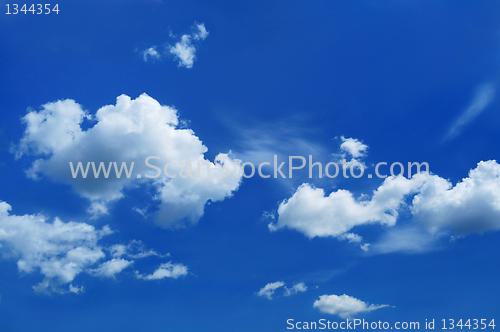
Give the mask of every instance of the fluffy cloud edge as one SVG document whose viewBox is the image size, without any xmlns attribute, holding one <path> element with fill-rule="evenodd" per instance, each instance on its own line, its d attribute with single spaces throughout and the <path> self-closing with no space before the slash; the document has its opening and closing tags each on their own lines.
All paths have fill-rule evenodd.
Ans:
<svg viewBox="0 0 500 332">
<path fill-rule="evenodd" d="M 213 175 L 209 176 L 206 167 L 202 167 L 202 173 L 193 178 L 168 178 L 165 173 L 161 178 L 152 178 L 155 170 L 151 167 L 154 160 L 163 166 L 172 161 L 177 162 L 177 169 L 169 168 L 175 174 L 180 168 L 179 163 L 185 162 L 191 165 L 208 164 L 212 173 L 220 172 L 224 164 L 231 169 L 236 162 L 226 154 L 220 152 L 213 162 L 205 159 L 204 155 L 208 150 L 192 130 L 180 128 L 177 110 L 172 107 L 162 105 L 156 100 L 143 93 L 136 100 L 124 95 L 118 97 L 115 105 L 107 105 L 100 108 L 92 118 L 95 122 L 93 126 L 84 130 L 81 123 L 91 116 L 78 104 L 70 99 L 45 104 L 40 111 L 30 111 L 23 119 L 26 129 L 15 151 L 18 158 L 30 156 L 36 158 L 27 172 L 33 178 L 45 176 L 56 182 L 70 185 L 78 195 L 90 200 L 89 213 L 96 218 L 105 214 L 109 214 L 108 205 L 122 198 L 126 190 L 144 183 L 150 183 L 158 192 L 153 198 L 159 202 L 159 210 L 155 215 L 160 226 L 174 228 L 196 223 L 203 215 L 205 205 L 210 202 L 221 201 L 231 196 L 238 188 L 241 182 L 241 177 L 231 176 L 220 179 Z M 95 177 L 95 166 L 92 167 L 93 174 L 85 177 L 69 168 L 70 162 L 76 165 L 80 162 L 89 169 L 89 163 L 109 165 L 108 176 Z M 119 177 L 117 165 L 124 165 L 130 165 L 130 175 Z M 151 156 L 155 156 L 148 166 L 145 161 Z M 110 166 L 115 161 L 115 170 Z"/>
</svg>

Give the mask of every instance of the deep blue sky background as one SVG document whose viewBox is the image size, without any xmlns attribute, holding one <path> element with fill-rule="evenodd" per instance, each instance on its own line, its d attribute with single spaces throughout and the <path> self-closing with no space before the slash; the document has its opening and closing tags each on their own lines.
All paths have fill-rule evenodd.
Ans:
<svg viewBox="0 0 500 332">
<path fill-rule="evenodd" d="M 45 178 L 35 182 L 24 175 L 32 160 L 16 160 L 8 148 L 22 137 L 24 127 L 20 120 L 29 107 L 36 109 L 48 102 L 70 97 L 94 114 L 102 105 L 113 104 L 121 93 L 135 98 L 144 92 L 165 105 L 174 105 L 209 150 L 206 155 L 209 160 L 219 153 L 241 148 L 245 144 L 238 132 L 243 129 L 274 128 L 278 132 L 288 125 L 302 131 L 302 138 L 324 147 L 330 153 L 338 152 L 338 136 L 356 137 L 369 146 L 369 163 L 427 161 L 432 172 L 457 183 L 481 160 L 499 159 L 500 125 L 499 100 L 495 100 L 455 140 L 442 142 L 451 124 L 471 102 L 476 88 L 487 81 L 500 85 L 500 2 L 496 1 L 285 1 L 275 2 L 129 1 L 61 1 L 59 15 L 4 15 L 6 1 L 1 1 L 0 32 L 0 199 L 12 205 L 14 215 L 43 213 L 53 217 L 90 223 L 100 227 L 107 224 L 120 232 L 102 240 L 110 243 L 142 240 L 146 245 L 187 265 L 192 275 L 177 280 L 141 281 L 129 273 L 112 280 L 77 276 L 86 289 L 84 294 L 36 295 L 30 287 L 40 281 L 40 274 L 20 275 L 13 259 L 0 261 L 0 331 L 285 331 L 287 318 L 311 321 L 322 318 L 339 319 L 315 310 L 311 304 L 322 294 L 348 294 L 368 302 L 395 306 L 359 316 L 371 321 L 422 321 L 426 319 L 496 318 L 500 324 L 500 268 L 499 233 L 474 234 L 430 253 L 365 256 L 358 248 L 332 238 L 309 239 L 294 231 L 269 232 L 263 211 L 274 211 L 282 200 L 288 198 L 300 183 L 253 178 L 245 181 L 233 198 L 206 206 L 205 214 L 196 226 L 176 231 L 161 229 L 129 208 L 149 201 L 141 188 L 128 192 L 125 198 L 112 205 L 109 216 L 90 221 L 85 211 L 89 202 L 75 194 L 70 187 L 53 183 Z M 169 32 L 179 35 L 189 32 L 194 22 L 204 23 L 210 34 L 197 48 L 197 58 L 192 69 L 181 68 L 171 59 L 144 62 L 140 51 L 152 45 L 172 43 Z M 280 280 L 292 284 L 303 280 L 310 288 L 307 292 L 270 301 L 254 295 L 264 284 Z M 338 187 L 368 194 L 382 183 L 380 179 L 335 182 Z M 139 263 L 151 273 L 158 263 L 152 258 Z M 375 228 L 366 230 L 368 236 L 379 231 Z"/>
</svg>

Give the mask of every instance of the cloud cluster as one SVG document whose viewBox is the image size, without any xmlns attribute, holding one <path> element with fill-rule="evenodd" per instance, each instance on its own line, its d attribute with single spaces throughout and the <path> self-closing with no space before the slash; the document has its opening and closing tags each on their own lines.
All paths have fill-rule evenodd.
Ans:
<svg viewBox="0 0 500 332">
<path fill-rule="evenodd" d="M 108 213 L 108 204 L 121 198 L 125 189 L 147 182 L 156 188 L 159 207 L 155 218 L 162 227 L 179 227 L 186 223 L 195 223 L 202 215 L 207 202 L 221 201 L 230 196 L 240 185 L 240 178 L 231 175 L 223 179 L 207 175 L 207 167 L 202 167 L 201 177 L 186 178 L 161 176 L 157 178 L 150 178 L 157 175 L 157 171 L 145 163 L 147 157 L 156 156 L 148 162 L 161 170 L 168 162 L 177 162 L 176 166 L 169 167 L 169 173 L 177 174 L 183 162 L 196 169 L 198 162 L 207 165 L 214 174 L 221 171 L 220 164 L 225 164 L 232 170 L 236 163 L 225 154 L 219 154 L 213 163 L 205 159 L 203 154 L 208 150 L 192 130 L 180 128 L 177 112 L 174 108 L 162 105 L 157 101 L 143 93 L 136 100 L 124 95 L 118 97 L 115 105 L 108 105 L 100 108 L 92 118 L 81 106 L 72 100 L 63 100 L 43 105 L 41 111 L 30 111 L 23 119 L 26 129 L 17 149 L 16 154 L 18 158 L 24 155 L 37 157 L 28 172 L 29 176 L 36 178 L 42 175 L 46 176 L 57 182 L 71 185 L 77 193 L 91 201 L 89 212 L 96 216 Z M 93 161 L 97 167 L 101 161 L 104 167 L 111 169 L 107 177 L 103 174 L 97 179 L 92 173 L 84 179 L 81 175 L 74 178 L 69 163 L 76 166 L 80 161 L 84 167 Z M 130 177 L 123 171 L 121 176 L 117 175 L 124 162 L 129 167 L 134 163 L 133 171 Z M 86 130 L 81 127 L 83 122 L 90 119 L 96 123 Z M 112 162 L 116 162 L 114 170 L 110 167 Z"/>
<path fill-rule="evenodd" d="M 463 236 L 473 233 L 481 233 L 500 230 L 500 165 L 494 160 L 478 163 L 477 167 L 469 172 L 469 176 L 454 186 L 447 180 L 435 175 L 416 175 L 411 179 L 390 177 L 385 180 L 369 199 L 366 195 L 356 199 L 350 191 L 341 189 L 334 191 L 327 196 L 323 189 L 314 187 L 309 184 L 302 184 L 290 198 L 279 204 L 277 221 L 269 224 L 270 231 L 275 231 L 285 227 L 299 231 L 310 238 L 331 236 L 357 243 L 361 242 L 361 237 L 349 232 L 356 226 L 376 223 L 388 226 L 395 226 L 398 219 L 398 210 L 406 206 L 413 216 L 413 225 L 392 229 L 382 237 L 382 241 L 371 247 L 380 252 L 405 251 L 410 252 L 420 252 L 432 247 L 435 241 L 444 236 Z M 361 248 L 367 252 L 370 247 L 365 243 Z"/>
<path fill-rule="evenodd" d="M 256 293 L 259 296 L 264 297 L 270 300 L 272 300 L 274 294 L 276 290 L 283 287 L 285 291 L 284 290 L 284 295 L 287 296 L 293 295 L 298 293 L 307 291 L 307 286 L 302 282 L 294 284 L 291 288 L 286 287 L 284 282 L 280 281 L 276 281 L 278 282 L 268 283 Z"/>
<path fill-rule="evenodd" d="M 194 24 L 192 28 L 193 32 L 190 34 L 185 34 L 181 36 L 180 40 L 173 45 L 169 45 L 166 53 L 172 55 L 180 67 L 192 68 L 196 57 L 196 46 L 194 42 L 197 42 L 206 39 L 209 34 L 204 24 Z M 148 59 L 159 59 L 167 54 L 159 54 L 155 45 L 142 51 L 144 61 L 148 61 Z"/>
<path fill-rule="evenodd" d="M 109 248 L 99 244 L 99 240 L 108 235 L 112 234 L 112 230 L 106 226 L 99 230 L 88 224 L 80 222 L 63 222 L 56 217 L 52 223 L 44 215 L 25 215 L 19 216 L 10 214 L 11 206 L 5 202 L 0 202 L 0 250 L 3 256 L 16 258 L 18 270 L 23 273 L 41 273 L 45 278 L 33 288 L 39 292 L 68 292 L 80 293 L 84 288 L 73 285 L 75 278 L 80 274 L 84 272 L 96 277 L 113 278 L 135 262 L 121 257 L 127 255 L 138 259 L 149 256 L 152 251 L 142 250 L 141 246 L 135 253 L 129 253 L 118 248 L 130 248 L 130 245 L 116 245 Z M 153 275 L 175 278 L 185 274 L 187 268 L 180 264 L 165 263 Z M 108 250 L 113 258 L 106 260 Z M 157 277 L 146 278 L 141 279 L 160 279 Z M 135 241 L 135 246 L 139 242 Z"/>
<path fill-rule="evenodd" d="M 369 305 L 365 302 L 353 297 L 344 294 L 339 296 L 335 295 L 324 295 L 320 296 L 319 300 L 316 300 L 313 305 L 314 308 L 318 308 L 322 313 L 326 313 L 339 316 L 345 319 L 353 316 L 359 313 L 373 311 L 381 308 L 388 307 L 388 305 Z"/>
</svg>

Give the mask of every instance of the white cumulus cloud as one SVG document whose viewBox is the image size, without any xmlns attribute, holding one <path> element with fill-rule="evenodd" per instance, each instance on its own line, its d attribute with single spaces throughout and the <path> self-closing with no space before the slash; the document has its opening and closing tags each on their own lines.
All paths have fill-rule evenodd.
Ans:
<svg viewBox="0 0 500 332">
<path fill-rule="evenodd" d="M 326 313 L 334 315 L 337 315 L 342 318 L 348 318 L 362 312 L 367 312 L 375 310 L 389 306 L 387 305 L 369 305 L 365 302 L 358 299 L 354 297 L 350 296 L 344 294 L 339 296 L 335 295 L 324 295 L 320 296 L 319 300 L 316 300 L 313 305 L 314 308 L 318 308 L 322 313 Z"/>
<path fill-rule="evenodd" d="M 471 170 L 466 178 L 454 186 L 447 180 L 437 176 L 432 176 L 425 181 L 418 194 L 414 197 L 411 210 L 415 217 L 424 224 L 430 232 L 434 233 L 442 229 L 451 229 L 458 235 L 467 235 L 473 233 L 481 234 L 487 231 L 495 231 L 500 230 L 500 165 L 494 160 L 479 162 L 476 168 Z"/>
<path fill-rule="evenodd" d="M 412 252 L 422 252 L 436 248 L 439 239 L 448 236 L 460 237 L 473 233 L 481 234 L 488 231 L 500 231 L 500 165 L 494 160 L 479 162 L 476 168 L 470 171 L 468 176 L 454 186 L 451 182 L 436 175 L 415 175 L 412 179 L 389 177 L 373 193 L 369 199 L 366 195 L 356 199 L 350 191 L 341 189 L 326 195 L 323 189 L 314 187 L 309 184 L 302 184 L 290 198 L 280 203 L 278 210 L 278 219 L 269 224 L 270 231 L 275 231 L 282 228 L 290 228 L 298 231 L 310 238 L 330 236 L 360 244 L 363 250 L 384 253 L 397 251 Z M 399 211 L 404 207 L 412 214 L 412 224 L 389 229 L 378 242 L 371 246 L 366 243 L 362 244 L 362 237 L 350 232 L 356 226 L 376 223 L 388 226 L 395 226 L 398 220 Z"/>
<path fill-rule="evenodd" d="M 82 129 L 82 123 L 91 116 L 74 100 L 65 100 L 43 105 L 41 111 L 30 111 L 23 119 L 26 129 L 16 151 L 17 158 L 26 155 L 37 157 L 27 173 L 34 178 L 44 175 L 57 182 L 71 185 L 77 193 L 91 201 L 89 212 L 96 216 L 108 213 L 108 204 L 121 198 L 125 189 L 131 188 L 147 181 L 156 188 L 159 207 L 155 218 L 164 227 L 178 227 L 186 223 L 195 223 L 203 215 L 204 207 L 208 202 L 221 201 L 230 196 L 239 186 L 241 179 L 233 174 L 224 178 L 217 178 L 214 174 L 225 175 L 222 164 L 233 170 L 237 164 L 225 154 L 219 154 L 214 162 L 204 159 L 204 153 L 208 150 L 192 130 L 180 128 L 176 109 L 164 105 L 143 93 L 136 100 L 124 95 L 118 97 L 115 105 L 108 105 L 100 108 L 92 118 L 94 125 L 87 129 Z M 177 163 L 168 168 L 169 174 L 176 174 L 187 165 L 192 169 L 192 178 L 169 178 L 165 176 L 164 167 L 169 162 Z M 81 173 L 74 179 L 69 162 L 77 169 L 78 162 L 82 162 L 83 169 L 90 169 L 84 179 Z M 94 168 L 89 166 L 88 162 L 94 162 L 95 169 L 101 172 L 99 178 L 95 178 Z M 151 156 L 149 163 L 159 168 L 155 170 L 144 161 Z M 117 177 L 118 171 L 122 170 L 123 163 L 129 166 Z M 197 166 L 200 162 L 200 177 L 197 176 Z M 162 175 L 156 178 L 144 178 L 157 176 L 158 169 Z M 104 171 L 99 169 L 101 161 Z M 208 177 L 207 166 L 211 171 Z"/>
<path fill-rule="evenodd" d="M 341 151 L 343 151 L 349 153 L 353 158 L 357 158 L 364 157 L 368 148 L 368 146 L 364 144 L 357 139 L 353 138 L 346 138 L 343 136 L 341 136 L 342 143 L 340 147 Z"/>
<path fill-rule="evenodd" d="M 274 231 L 285 227 L 298 230 L 310 238 L 331 236 L 344 238 L 354 242 L 360 242 L 360 237 L 355 234 L 348 233 L 353 227 L 365 224 L 376 223 L 392 226 L 396 223 L 399 208 L 403 202 L 403 198 L 420 186 L 423 182 L 424 175 L 410 179 L 389 177 L 374 193 L 371 199 L 355 198 L 350 191 L 339 189 L 326 197 L 323 189 L 314 187 L 307 183 L 300 186 L 291 198 L 280 203 L 278 210 L 278 222 L 269 224 L 270 231 Z"/>
</svg>

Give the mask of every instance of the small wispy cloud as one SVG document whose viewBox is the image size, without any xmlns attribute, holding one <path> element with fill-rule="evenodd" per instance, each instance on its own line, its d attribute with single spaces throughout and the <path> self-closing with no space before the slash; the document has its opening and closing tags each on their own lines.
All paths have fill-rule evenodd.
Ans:
<svg viewBox="0 0 500 332">
<path fill-rule="evenodd" d="M 178 61 L 178 66 L 188 68 L 192 68 L 196 57 L 196 42 L 206 39 L 209 33 L 203 23 L 199 24 L 195 23 L 192 27 L 192 33 L 182 35 L 179 41 L 178 41 L 173 45 L 168 45 L 164 54 L 159 53 L 156 46 L 150 47 L 143 51 L 142 52 L 143 58 L 146 62 L 150 59 L 159 59 L 164 56 L 174 55 L 174 59 Z M 169 37 L 175 37 L 171 32 Z"/>
<path fill-rule="evenodd" d="M 148 58 L 154 59 L 158 59 L 160 58 L 160 54 L 156 51 L 156 47 L 154 46 L 147 49 L 142 52 L 144 61 L 148 62 Z"/>
<path fill-rule="evenodd" d="M 277 290 L 283 287 L 284 289 L 284 296 L 289 296 L 294 295 L 300 292 L 304 292 L 308 289 L 306 285 L 302 282 L 296 283 L 290 288 L 287 287 L 283 281 L 276 281 L 278 282 L 268 283 L 256 293 L 257 296 L 264 297 L 270 300 L 272 300 L 276 290 Z"/>
<path fill-rule="evenodd" d="M 158 280 L 166 278 L 171 278 L 176 279 L 180 277 L 188 274 L 188 269 L 185 265 L 181 264 L 173 264 L 170 262 L 166 263 L 162 263 L 155 271 L 155 272 L 149 275 L 145 275 L 141 274 L 136 270 L 136 275 L 137 279 L 150 280 Z"/>
<path fill-rule="evenodd" d="M 197 40 L 205 40 L 209 33 L 205 28 L 204 24 L 195 24 L 194 29 L 195 31 L 190 35 L 182 35 L 181 40 L 174 45 L 169 48 L 169 52 L 175 56 L 178 61 L 178 65 L 182 67 L 188 68 L 192 68 L 195 59 L 196 47 L 192 44 L 192 39 Z"/>
<path fill-rule="evenodd" d="M 187 35 L 182 35 L 181 41 L 177 42 L 174 46 L 170 47 L 169 52 L 174 55 L 178 62 L 179 67 L 192 68 L 195 58 L 196 48 L 192 44 L 191 40 L 191 36 Z"/>
<path fill-rule="evenodd" d="M 298 283 L 297 283 L 290 288 L 289 288 L 285 286 L 285 291 L 284 295 L 287 296 L 293 295 L 298 293 L 307 291 L 307 286 L 302 282 Z"/>
<path fill-rule="evenodd" d="M 201 24 L 195 24 L 195 30 L 196 30 L 193 34 L 193 38 L 197 40 L 205 40 L 209 33 L 206 29 L 203 23 Z"/>
<path fill-rule="evenodd" d="M 494 84 L 490 83 L 485 83 L 477 88 L 474 98 L 472 102 L 469 106 L 454 122 L 445 136 L 444 141 L 448 141 L 453 139 L 460 135 L 463 130 L 466 126 L 480 115 L 493 100 L 495 96 L 495 88 Z"/>
<path fill-rule="evenodd" d="M 279 288 L 283 287 L 285 284 L 285 283 L 281 281 L 279 281 L 275 282 L 266 284 L 266 286 L 262 288 L 256 293 L 258 296 L 265 297 L 270 300 L 271 300 L 273 296 L 275 291 Z"/>
</svg>

